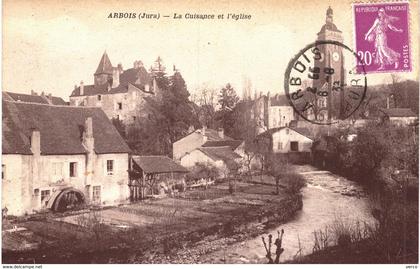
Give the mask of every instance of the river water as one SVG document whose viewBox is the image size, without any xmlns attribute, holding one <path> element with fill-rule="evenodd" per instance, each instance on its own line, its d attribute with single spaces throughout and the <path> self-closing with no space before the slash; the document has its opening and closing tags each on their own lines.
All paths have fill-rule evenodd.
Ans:
<svg viewBox="0 0 420 269">
<path fill-rule="evenodd" d="M 284 251 L 281 257 L 280 261 L 292 260 L 300 249 L 303 255 L 312 253 L 314 242 L 314 231 L 319 230 L 325 230 L 326 225 L 331 225 L 338 222 L 353 225 L 357 222 L 364 223 L 373 224 L 374 219 L 371 215 L 368 201 L 362 188 L 355 183 L 344 178 L 330 173 L 326 171 L 318 171 L 313 170 L 300 173 L 307 179 L 307 186 L 302 189 L 303 199 L 303 209 L 297 213 L 294 219 L 264 234 L 267 243 L 267 237 L 271 232 L 273 239 L 277 238 L 277 231 L 284 228 L 283 245 Z M 202 258 L 202 262 L 209 263 L 266 263 L 267 259 L 265 257 L 266 253 L 260 236 L 252 239 L 229 246 L 225 249 L 211 253 Z M 272 253 L 276 251 L 273 245 Z"/>
</svg>

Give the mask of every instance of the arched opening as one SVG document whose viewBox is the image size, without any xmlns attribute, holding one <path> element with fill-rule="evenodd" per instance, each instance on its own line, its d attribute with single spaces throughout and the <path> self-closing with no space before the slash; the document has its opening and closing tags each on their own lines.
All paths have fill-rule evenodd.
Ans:
<svg viewBox="0 0 420 269">
<path fill-rule="evenodd" d="M 70 210 L 76 210 L 82 208 L 85 204 L 85 198 L 84 194 L 80 191 L 74 188 L 66 188 L 59 193 L 54 200 L 50 208 L 54 211 L 62 212 Z"/>
</svg>

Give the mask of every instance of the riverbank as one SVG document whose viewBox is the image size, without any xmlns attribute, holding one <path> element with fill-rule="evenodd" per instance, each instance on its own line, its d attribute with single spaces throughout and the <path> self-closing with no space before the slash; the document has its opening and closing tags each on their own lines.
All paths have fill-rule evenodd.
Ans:
<svg viewBox="0 0 420 269">
<path fill-rule="evenodd" d="M 271 234 L 277 238 L 277 231 L 284 229 L 283 245 L 284 251 L 280 257 L 280 262 L 286 262 L 299 257 L 312 254 L 315 240 L 314 232 L 322 230 L 327 226 L 339 219 L 346 223 L 354 223 L 358 221 L 363 225 L 365 222 L 371 225 L 375 221 L 371 214 L 370 206 L 362 187 L 356 183 L 327 171 L 321 171 L 308 165 L 296 167 L 295 171 L 303 176 L 307 182 L 307 186 L 302 189 L 303 208 L 299 211 L 287 222 L 270 228 L 264 232 L 264 238 Z M 224 258 L 222 262 L 231 263 L 267 263 L 266 254 L 260 235 L 231 245 L 227 248 L 201 256 L 200 262 L 205 263 L 212 263 L 221 262 L 221 257 Z"/>
<path fill-rule="evenodd" d="M 302 207 L 302 198 L 300 194 L 287 194 L 283 191 L 275 195 L 274 180 L 272 185 L 238 182 L 234 195 L 229 194 L 229 187 L 227 183 L 219 184 L 208 189 L 188 191 L 177 197 L 165 198 L 96 211 L 90 211 L 68 216 L 49 214 L 32 218 L 9 221 L 9 227 L 17 227 L 16 231 L 3 232 L 3 249 L 2 254 L 4 263 L 199 263 L 202 255 L 223 249 L 230 245 L 262 234 L 273 225 L 278 225 L 291 219 Z"/>
</svg>

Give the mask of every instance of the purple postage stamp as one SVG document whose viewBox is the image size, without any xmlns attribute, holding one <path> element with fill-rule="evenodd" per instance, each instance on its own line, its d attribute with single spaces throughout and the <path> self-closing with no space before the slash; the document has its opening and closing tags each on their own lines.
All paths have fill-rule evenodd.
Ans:
<svg viewBox="0 0 420 269">
<path fill-rule="evenodd" d="M 409 34 L 409 4 L 406 2 L 392 2 L 388 3 L 354 4 L 353 6 L 355 29 L 355 39 L 356 51 L 363 63 L 358 63 L 357 68 L 358 73 L 362 72 L 363 65 L 365 73 L 386 72 L 407 72 L 411 71 L 410 39 Z"/>
</svg>

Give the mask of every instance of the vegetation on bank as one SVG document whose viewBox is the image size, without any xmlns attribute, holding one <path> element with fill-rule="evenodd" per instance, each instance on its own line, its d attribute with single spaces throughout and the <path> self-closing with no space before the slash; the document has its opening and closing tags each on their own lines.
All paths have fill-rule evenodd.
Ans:
<svg viewBox="0 0 420 269">
<path fill-rule="evenodd" d="M 230 195 L 228 182 L 222 182 L 205 189 L 198 189 L 181 192 L 177 198 L 169 198 L 135 204 L 71 216 L 71 223 L 54 219 L 58 216 L 37 216 L 24 221 L 10 223 L 29 229 L 22 235 L 30 235 L 19 240 L 34 240 L 39 244 L 37 249 L 22 251 L 3 251 L 3 263 L 26 263 L 30 262 L 43 263 L 108 263 L 112 262 L 127 263 L 197 263 L 201 255 L 217 250 L 226 246 L 264 233 L 264 227 L 272 223 L 276 224 L 286 222 L 303 206 L 301 196 L 286 194 L 283 187 L 279 195 L 274 195 L 275 184 L 272 179 L 272 184 L 268 185 L 238 182 L 234 195 Z M 3 241 L 15 236 L 21 233 L 10 233 L 7 237 L 3 237 Z"/>
<path fill-rule="evenodd" d="M 396 126 L 385 123 L 368 125 L 358 130 L 356 138 L 352 140 L 347 139 L 349 133 L 342 130 L 325 139 L 327 141 L 322 153 L 316 151 L 318 145 L 314 145 L 314 156 L 317 160 L 319 165 L 356 181 L 365 186 L 368 191 L 373 215 L 377 221 L 375 225 L 364 224 L 355 229 L 353 224 L 341 225 L 337 227 L 326 227 L 324 231 L 314 231 L 314 254 L 303 259 L 303 263 L 376 263 L 418 263 L 418 257 L 418 126 Z M 325 242 L 330 242 L 332 237 L 335 247 Z"/>
</svg>

